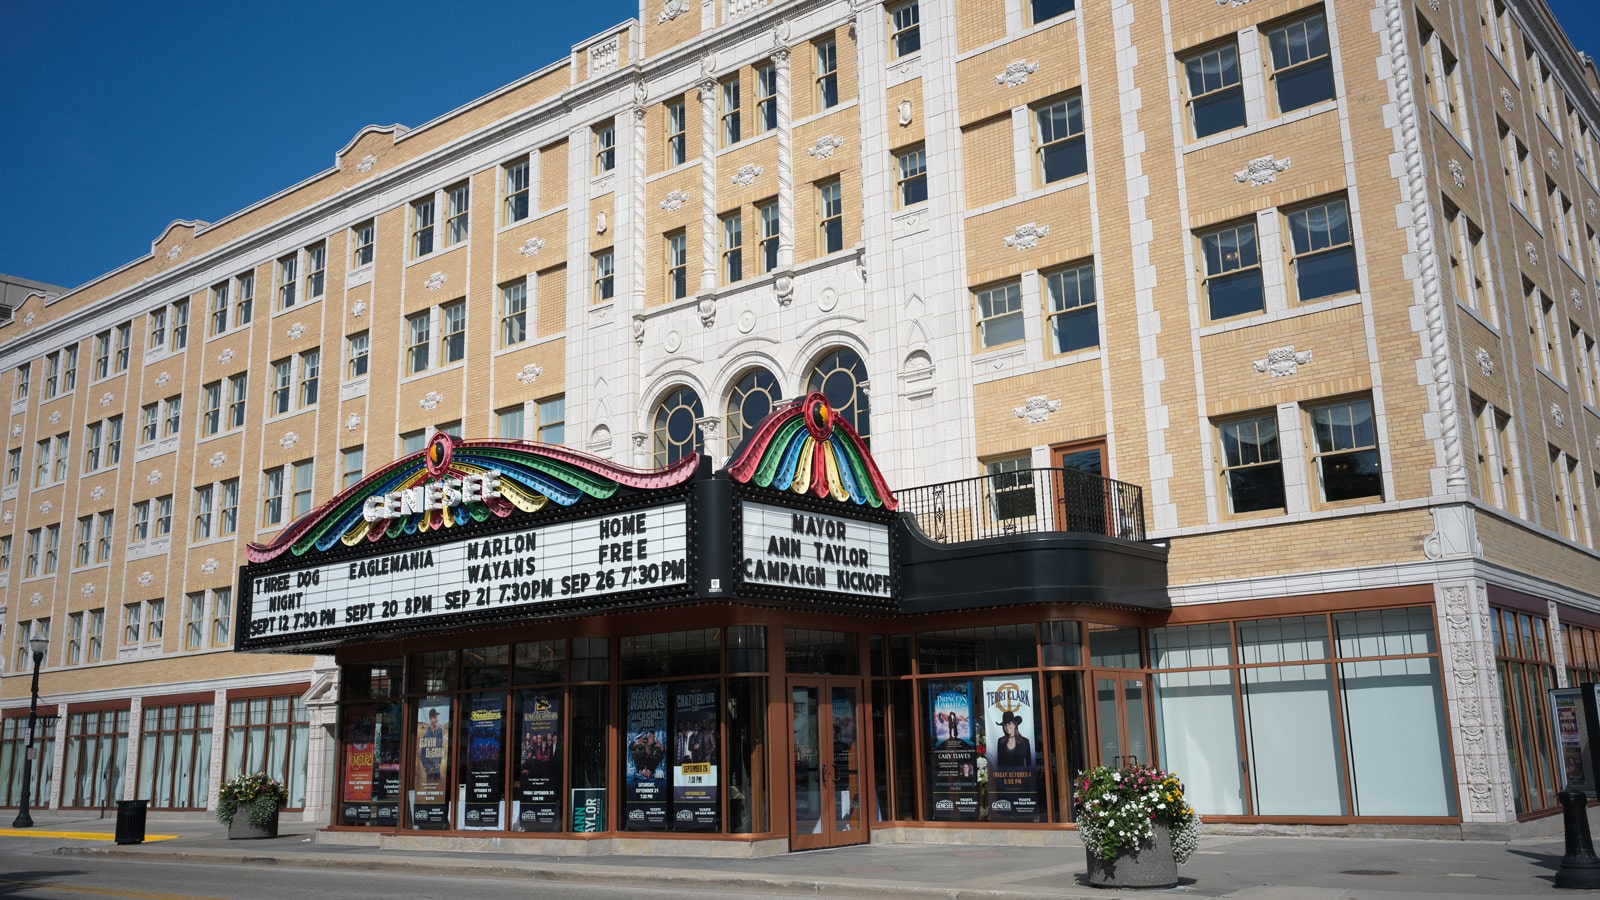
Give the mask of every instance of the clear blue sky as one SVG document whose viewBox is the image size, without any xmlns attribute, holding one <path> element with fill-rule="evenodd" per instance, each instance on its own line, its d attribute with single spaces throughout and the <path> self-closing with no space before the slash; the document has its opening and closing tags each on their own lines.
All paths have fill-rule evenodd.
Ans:
<svg viewBox="0 0 1600 900">
<path fill-rule="evenodd" d="M 173 219 L 218 220 L 332 165 L 335 153 L 365 125 L 399 123 L 414 127 L 564 56 L 574 44 L 639 12 L 635 0 L 587 0 L 583 3 L 389 0 L 340 4 L 289 0 L 261 3 L 173 0 L 159 4 L 15 0 L 0 18 L 0 179 L 5 203 L 0 220 L 0 272 L 73 288 L 149 252 L 151 243 Z M 1600 1 L 1549 0 L 1576 46 L 1600 58 Z"/>
</svg>

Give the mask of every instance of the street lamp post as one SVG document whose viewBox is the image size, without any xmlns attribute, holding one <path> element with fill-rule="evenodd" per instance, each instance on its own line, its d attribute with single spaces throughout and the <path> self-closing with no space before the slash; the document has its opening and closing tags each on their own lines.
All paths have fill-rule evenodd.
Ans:
<svg viewBox="0 0 1600 900">
<path fill-rule="evenodd" d="M 35 753 L 35 732 L 37 720 L 37 708 L 39 696 L 39 679 L 40 671 L 48 646 L 48 638 L 42 635 L 36 635 L 29 640 L 33 663 L 27 742 L 24 763 L 20 806 L 18 814 L 12 824 L 12 828 L 28 828 L 34 825 L 30 812 L 30 807 L 33 758 Z"/>
</svg>

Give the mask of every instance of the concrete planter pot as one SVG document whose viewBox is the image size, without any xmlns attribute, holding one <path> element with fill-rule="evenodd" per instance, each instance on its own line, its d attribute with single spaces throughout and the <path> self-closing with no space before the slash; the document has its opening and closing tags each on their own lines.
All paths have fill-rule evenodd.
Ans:
<svg viewBox="0 0 1600 900">
<path fill-rule="evenodd" d="M 1091 886 L 1102 888 L 1167 888 L 1178 884 L 1177 865 L 1173 851 L 1170 824 L 1154 823 L 1152 838 L 1144 842 L 1135 850 L 1123 853 L 1110 860 L 1102 859 L 1091 850 L 1086 849 L 1088 867 L 1087 880 Z"/>
<path fill-rule="evenodd" d="M 264 826 L 257 826 L 252 823 L 248 810 L 241 808 L 235 814 L 228 827 L 228 836 L 230 840 L 241 839 L 261 839 L 274 838 L 278 837 L 279 812 L 275 810 L 269 822 Z"/>
</svg>

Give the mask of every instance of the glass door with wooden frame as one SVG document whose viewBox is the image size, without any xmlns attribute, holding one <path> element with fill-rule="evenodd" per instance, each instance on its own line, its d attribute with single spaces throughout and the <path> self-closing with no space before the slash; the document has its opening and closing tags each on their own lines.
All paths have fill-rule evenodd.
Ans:
<svg viewBox="0 0 1600 900">
<path fill-rule="evenodd" d="M 790 849 L 803 850 L 866 843 L 869 839 L 868 825 L 863 814 L 863 765 L 865 758 L 859 731 L 863 685 L 860 679 L 814 678 L 790 678 L 789 683 L 792 729 L 791 753 L 793 784 Z"/>
<path fill-rule="evenodd" d="M 1114 534 L 1113 503 L 1104 478 L 1105 441 L 1101 440 L 1051 447 L 1051 466 L 1059 471 L 1054 478 L 1053 499 L 1058 520 L 1065 531 L 1099 534 Z"/>
</svg>

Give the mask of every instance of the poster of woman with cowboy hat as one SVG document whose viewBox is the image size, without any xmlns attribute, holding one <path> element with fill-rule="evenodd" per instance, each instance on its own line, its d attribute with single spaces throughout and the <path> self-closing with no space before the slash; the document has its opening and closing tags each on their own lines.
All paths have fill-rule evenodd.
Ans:
<svg viewBox="0 0 1600 900">
<path fill-rule="evenodd" d="M 1033 702 L 1035 697 L 1033 679 L 1028 676 L 1013 676 L 1005 678 L 983 679 L 983 700 L 989 737 L 986 743 L 987 764 L 989 772 L 989 817 L 991 821 L 1035 821 L 1039 814 L 1038 783 L 1033 746 L 1035 719 Z"/>
</svg>

